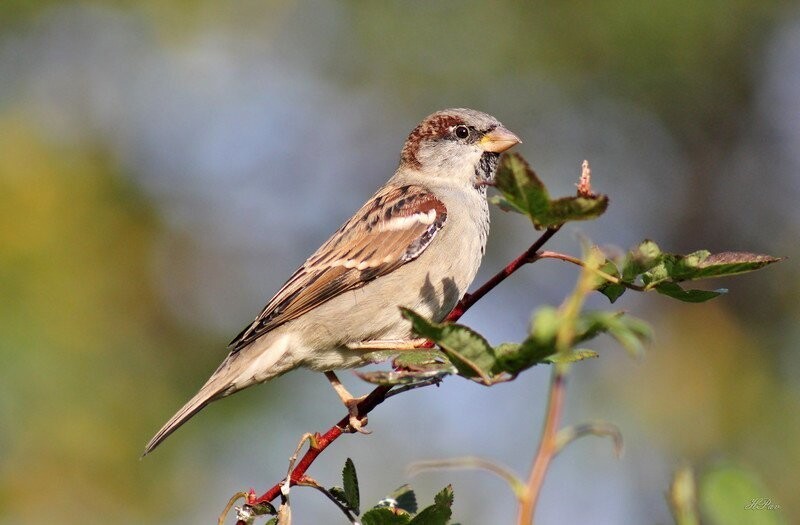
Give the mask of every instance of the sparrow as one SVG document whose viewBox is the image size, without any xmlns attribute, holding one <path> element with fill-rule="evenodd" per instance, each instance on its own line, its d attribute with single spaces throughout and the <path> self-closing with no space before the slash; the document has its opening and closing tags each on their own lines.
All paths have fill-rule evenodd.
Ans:
<svg viewBox="0 0 800 525">
<path fill-rule="evenodd" d="M 347 393 L 332 371 L 366 365 L 385 358 L 388 350 L 396 352 L 418 347 L 409 322 L 402 317 L 399 307 L 407 307 L 432 320 L 441 321 L 453 309 L 475 277 L 485 250 L 490 218 L 486 192 L 495 174 L 500 154 L 522 141 L 493 117 L 477 110 L 458 108 L 439 111 L 425 118 L 409 135 L 401 151 L 399 166 L 393 176 L 293 274 L 257 316 L 230 344 L 228 355 L 197 393 L 156 434 L 145 447 L 145 455 L 209 403 L 302 366 L 324 373 L 350 412 L 350 431 L 362 431 L 363 421 L 356 416 L 358 399 Z"/>
</svg>

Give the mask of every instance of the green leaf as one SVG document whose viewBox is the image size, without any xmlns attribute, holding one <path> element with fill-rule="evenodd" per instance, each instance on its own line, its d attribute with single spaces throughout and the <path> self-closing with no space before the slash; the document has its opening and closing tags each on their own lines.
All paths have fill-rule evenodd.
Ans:
<svg viewBox="0 0 800 525">
<path fill-rule="evenodd" d="M 398 368 L 416 371 L 426 371 L 432 368 L 438 368 L 444 365 L 449 367 L 450 364 L 446 356 L 443 352 L 437 350 L 429 349 L 416 351 L 404 351 L 394 358 L 393 365 Z"/>
<path fill-rule="evenodd" d="M 503 343 L 494 350 L 498 361 L 493 373 L 507 372 L 513 376 L 535 365 L 543 362 L 550 356 L 556 353 L 556 335 L 561 322 L 557 309 L 548 306 L 540 308 L 533 314 L 528 338 L 520 344 L 516 343 Z"/>
<path fill-rule="evenodd" d="M 769 265 L 783 260 L 783 258 L 778 258 L 767 255 L 742 252 L 720 252 L 720 253 L 708 255 L 690 267 L 692 271 L 688 279 L 698 279 L 734 275 L 757 270 Z"/>
<path fill-rule="evenodd" d="M 661 262 L 662 252 L 656 243 L 651 240 L 645 240 L 638 246 L 629 252 L 624 261 L 622 268 L 622 279 L 627 282 L 632 282 L 639 275 L 649 270 Z"/>
<path fill-rule="evenodd" d="M 272 518 L 264 524 L 267 525 L 278 525 L 278 519 L 279 518 L 276 517 Z"/>
<path fill-rule="evenodd" d="M 488 198 L 489 202 L 494 205 L 498 206 L 502 211 L 515 213 L 524 214 L 521 210 L 512 205 L 507 199 L 500 195 L 493 195 Z"/>
<path fill-rule="evenodd" d="M 611 303 L 614 303 L 626 290 L 625 286 L 600 278 L 600 281 L 597 286 L 596 289 L 608 298 Z M 614 277 L 620 278 L 619 270 L 614 262 L 610 261 L 606 261 L 605 264 L 600 267 L 599 270 Z"/>
<path fill-rule="evenodd" d="M 663 282 L 655 286 L 656 291 L 664 295 L 686 302 L 698 303 L 707 301 L 726 293 L 727 289 L 719 289 L 715 291 L 698 290 L 696 289 L 686 290 L 676 283 L 670 282 Z"/>
<path fill-rule="evenodd" d="M 468 378 L 480 378 L 481 382 L 488 385 L 492 382 L 490 375 L 496 364 L 496 359 L 493 348 L 481 335 L 465 326 L 456 324 L 442 324 L 434 323 L 407 308 L 401 308 L 403 315 L 412 322 L 413 331 L 418 335 L 434 342 L 441 348 L 461 375 Z"/>
<path fill-rule="evenodd" d="M 577 322 L 575 342 L 583 342 L 593 338 L 602 333 L 607 333 L 612 337 L 630 353 L 635 356 L 643 352 L 644 343 L 652 338 L 652 330 L 646 322 L 632 316 L 619 312 L 597 311 L 583 312 Z"/>
<path fill-rule="evenodd" d="M 495 186 L 502 193 L 507 207 L 513 208 L 524 214 L 528 215 L 547 212 L 549 200 L 549 195 L 544 185 L 535 173 L 521 156 L 517 154 L 507 154 L 502 157 L 495 178 Z"/>
<path fill-rule="evenodd" d="M 334 486 L 327 490 L 342 504 L 349 508 L 350 506 L 343 488 Z"/>
<path fill-rule="evenodd" d="M 262 502 L 257 504 L 250 506 L 254 514 L 259 516 L 268 514 L 273 515 L 277 514 L 277 510 L 275 508 L 271 503 L 267 502 Z"/>
<path fill-rule="evenodd" d="M 584 220 L 588 220 L 596 218 L 603 214 L 607 209 L 609 201 L 606 195 L 591 197 L 583 197 L 579 196 L 565 197 L 551 201 L 547 215 L 539 216 L 537 220 L 541 227 L 547 227 L 556 226 L 569 221 Z"/>
<path fill-rule="evenodd" d="M 449 509 L 452 505 L 454 500 L 454 493 L 451 485 L 448 485 L 435 495 L 434 500 L 434 505 L 445 506 Z"/>
<path fill-rule="evenodd" d="M 373 384 L 382 385 L 393 385 L 412 384 L 421 381 L 436 378 L 443 378 L 457 371 L 452 365 L 443 366 L 439 369 L 433 369 L 426 371 L 382 370 L 364 372 L 357 370 L 353 372 L 363 380 Z"/>
<path fill-rule="evenodd" d="M 452 487 L 448 485 L 434 497 L 434 504 L 425 508 L 410 521 L 408 525 L 446 525 L 452 516 L 452 512 L 451 508 L 453 501 L 453 494 Z"/>
<path fill-rule="evenodd" d="M 572 349 L 569 353 L 563 354 L 557 353 L 547 357 L 543 360 L 555 364 L 571 363 L 588 359 L 599 357 L 599 354 L 595 351 L 588 349 Z"/>
<path fill-rule="evenodd" d="M 414 492 L 409 485 L 406 484 L 395 490 L 389 497 L 395 501 L 397 508 L 403 509 L 409 513 L 413 514 L 417 512 L 418 508 L 416 497 Z"/>
<path fill-rule="evenodd" d="M 559 225 L 569 221 L 593 219 L 602 214 L 608 206 L 608 198 L 604 196 L 575 196 L 551 200 L 548 191 L 540 179 L 519 154 L 513 153 L 502 156 L 495 179 L 495 185 L 502 194 L 502 198 L 492 200 L 503 209 L 513 209 L 528 216 L 536 228 L 545 228 Z"/>
<path fill-rule="evenodd" d="M 781 525 L 785 523 L 784 512 L 781 508 L 781 502 L 775 501 L 753 473 L 740 467 L 732 465 L 720 465 L 709 470 L 702 476 L 700 484 L 700 504 L 702 513 L 708 523 L 715 525 L 721 525 L 745 523 L 749 525 Z"/>
<path fill-rule="evenodd" d="M 359 518 L 362 525 L 407 525 L 410 521 L 409 515 L 401 512 L 399 513 L 388 507 L 376 507 L 364 513 L 365 514 Z"/>
<path fill-rule="evenodd" d="M 359 514 L 360 499 L 359 492 L 358 481 L 355 467 L 353 461 L 349 458 L 347 458 L 342 472 L 343 486 L 343 490 L 347 506 L 357 514 Z"/>
</svg>

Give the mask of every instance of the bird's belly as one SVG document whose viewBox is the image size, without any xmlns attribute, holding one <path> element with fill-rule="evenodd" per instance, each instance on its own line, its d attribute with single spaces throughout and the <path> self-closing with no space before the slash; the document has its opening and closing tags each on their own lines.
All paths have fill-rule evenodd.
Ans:
<svg viewBox="0 0 800 525">
<path fill-rule="evenodd" d="M 457 236 L 456 250 L 452 250 L 453 242 L 433 243 L 420 257 L 404 266 L 402 270 L 380 277 L 360 288 L 336 297 L 297 320 L 305 325 L 303 346 L 308 349 L 302 359 L 304 366 L 318 370 L 355 367 L 374 361 L 377 355 L 363 350 L 351 350 L 345 346 L 349 343 L 379 340 L 405 340 L 413 337 L 409 322 L 402 317 L 399 307 L 407 307 L 428 318 L 439 322 L 450 312 L 467 290 L 477 272 L 484 246 L 485 236 L 471 234 L 459 227 L 442 234 Z"/>
</svg>

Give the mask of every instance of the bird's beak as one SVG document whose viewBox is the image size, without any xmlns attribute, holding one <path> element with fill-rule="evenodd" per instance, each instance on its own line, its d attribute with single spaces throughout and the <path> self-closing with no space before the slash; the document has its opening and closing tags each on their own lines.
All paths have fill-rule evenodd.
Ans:
<svg viewBox="0 0 800 525">
<path fill-rule="evenodd" d="M 522 142 L 516 135 L 507 129 L 501 126 L 498 126 L 484 135 L 480 140 L 480 146 L 484 151 L 497 153 L 501 153 Z"/>
</svg>

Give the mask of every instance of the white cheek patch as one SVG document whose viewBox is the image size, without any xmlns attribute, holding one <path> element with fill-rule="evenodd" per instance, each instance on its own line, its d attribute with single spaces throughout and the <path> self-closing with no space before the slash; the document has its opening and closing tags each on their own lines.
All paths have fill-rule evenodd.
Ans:
<svg viewBox="0 0 800 525">
<path fill-rule="evenodd" d="M 404 230 L 417 224 L 421 224 L 430 225 L 436 220 L 436 209 L 432 209 L 427 212 L 422 212 L 403 217 L 396 217 L 389 220 L 380 225 L 380 231 L 393 231 Z"/>
</svg>

